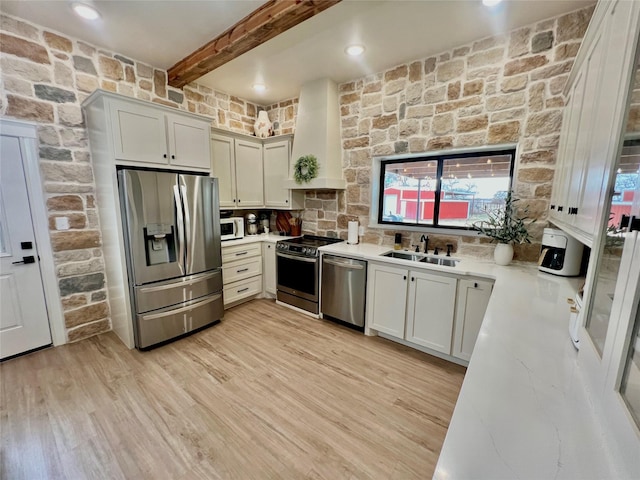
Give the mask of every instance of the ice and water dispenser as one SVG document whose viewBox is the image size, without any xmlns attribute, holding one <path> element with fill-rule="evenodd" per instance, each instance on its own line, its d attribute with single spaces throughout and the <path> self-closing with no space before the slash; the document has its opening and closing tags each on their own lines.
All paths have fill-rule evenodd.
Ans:
<svg viewBox="0 0 640 480">
<path fill-rule="evenodd" d="M 144 228 L 145 243 L 146 249 L 146 260 L 148 266 L 172 262 L 176 262 L 176 247 L 174 225 L 168 224 L 147 224 Z"/>
</svg>

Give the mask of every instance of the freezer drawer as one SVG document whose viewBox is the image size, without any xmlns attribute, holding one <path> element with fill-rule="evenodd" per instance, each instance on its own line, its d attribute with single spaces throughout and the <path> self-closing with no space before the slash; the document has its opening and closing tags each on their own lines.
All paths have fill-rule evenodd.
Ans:
<svg viewBox="0 0 640 480">
<path fill-rule="evenodd" d="M 328 255 L 324 255 L 322 262 L 321 307 L 321 314 L 364 328 L 366 287 L 366 278 L 367 262 L 358 260 Z"/>
<path fill-rule="evenodd" d="M 204 274 L 187 276 L 182 278 L 135 287 L 136 309 L 138 314 L 152 311 L 193 300 L 218 292 L 222 289 L 222 273 L 221 268 Z"/>
<path fill-rule="evenodd" d="M 221 294 L 217 293 L 177 307 L 136 316 L 136 347 L 143 349 L 184 334 L 204 326 L 215 323 L 223 318 L 223 303 Z"/>
</svg>

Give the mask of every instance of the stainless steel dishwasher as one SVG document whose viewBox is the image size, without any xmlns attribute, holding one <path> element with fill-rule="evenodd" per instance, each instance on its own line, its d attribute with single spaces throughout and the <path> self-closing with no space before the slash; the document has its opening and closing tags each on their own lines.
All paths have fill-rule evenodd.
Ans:
<svg viewBox="0 0 640 480">
<path fill-rule="evenodd" d="M 323 255 L 322 266 L 321 301 L 321 311 L 323 315 L 360 327 L 364 327 L 366 290 L 366 280 L 367 262 L 360 260 L 329 255 Z"/>
</svg>

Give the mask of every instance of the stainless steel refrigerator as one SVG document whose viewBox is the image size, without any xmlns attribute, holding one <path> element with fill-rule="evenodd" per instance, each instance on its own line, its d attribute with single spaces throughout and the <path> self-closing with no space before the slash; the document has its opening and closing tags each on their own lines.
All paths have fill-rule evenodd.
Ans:
<svg viewBox="0 0 640 480">
<path fill-rule="evenodd" d="M 129 288 L 132 305 L 136 348 L 144 349 L 183 335 L 199 328 L 219 322 L 223 315 L 222 280 L 218 188 L 217 180 L 207 176 L 135 169 L 122 169 L 117 171 L 124 226 Z"/>
</svg>

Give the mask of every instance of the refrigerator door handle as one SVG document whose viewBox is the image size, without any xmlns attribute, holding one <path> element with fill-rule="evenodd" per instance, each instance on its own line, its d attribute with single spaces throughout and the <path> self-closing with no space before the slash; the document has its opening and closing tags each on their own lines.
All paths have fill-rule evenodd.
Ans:
<svg viewBox="0 0 640 480">
<path fill-rule="evenodd" d="M 178 238 L 177 237 L 178 245 L 178 262 L 182 274 L 185 274 L 185 235 L 184 220 L 182 198 L 178 185 L 173 185 L 177 221 L 176 222 Z"/>
<path fill-rule="evenodd" d="M 183 211 L 184 211 L 184 238 L 186 246 L 186 260 L 185 267 L 188 267 L 191 271 L 192 253 L 191 251 L 192 247 L 191 230 L 191 226 L 190 209 L 186 206 L 188 205 L 187 198 L 187 186 L 181 183 L 180 188 L 182 203 L 185 207 Z"/>
</svg>

